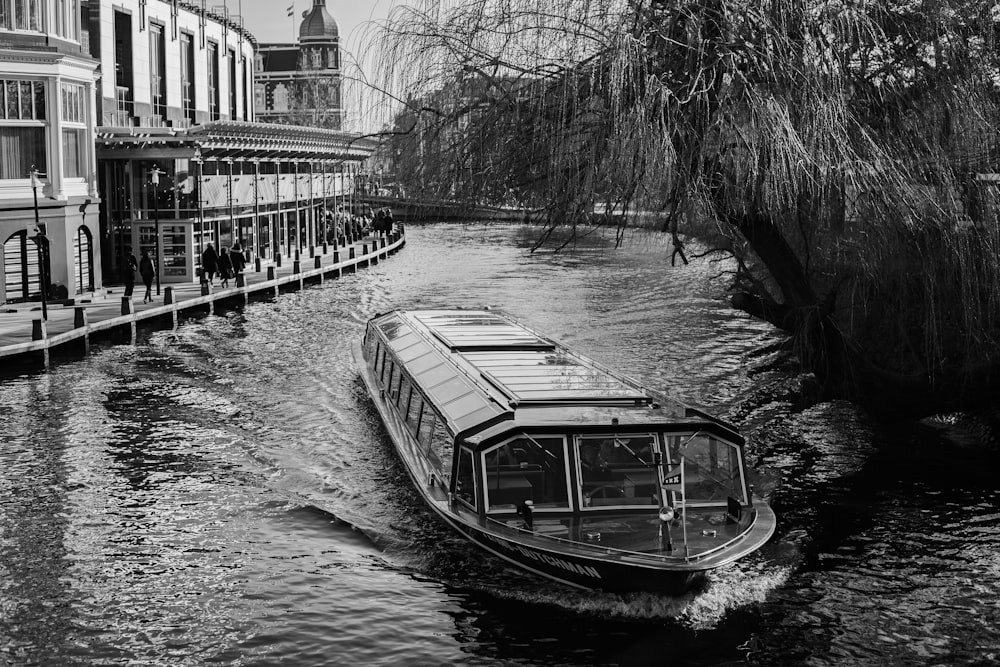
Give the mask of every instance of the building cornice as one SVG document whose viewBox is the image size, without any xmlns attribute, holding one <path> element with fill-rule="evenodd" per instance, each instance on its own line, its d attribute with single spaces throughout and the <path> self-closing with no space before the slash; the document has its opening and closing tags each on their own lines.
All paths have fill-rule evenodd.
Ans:
<svg viewBox="0 0 1000 667">
<path fill-rule="evenodd" d="M 38 64 L 47 65 L 64 62 L 93 70 L 97 69 L 100 64 L 98 60 L 84 55 L 69 54 L 56 51 L 39 51 L 7 48 L 0 48 L 0 63 Z"/>
<path fill-rule="evenodd" d="M 179 9 L 187 11 L 199 17 L 203 12 L 206 17 L 240 34 L 250 42 L 254 50 L 257 50 L 259 43 L 255 36 L 241 24 L 243 22 L 238 23 L 226 16 L 208 9 L 207 5 L 202 5 L 189 2 L 179 1 L 177 4 Z"/>
</svg>

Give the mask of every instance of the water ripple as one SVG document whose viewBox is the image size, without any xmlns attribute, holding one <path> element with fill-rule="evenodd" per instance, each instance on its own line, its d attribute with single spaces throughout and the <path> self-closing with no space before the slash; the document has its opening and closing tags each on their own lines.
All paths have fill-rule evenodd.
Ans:
<svg viewBox="0 0 1000 667">
<path fill-rule="evenodd" d="M 796 399 L 809 384 L 778 349 L 782 337 L 767 326 L 733 312 L 723 298 L 728 264 L 703 261 L 671 267 L 668 243 L 635 233 L 617 250 L 612 236 L 592 235 L 562 252 L 528 252 L 535 232 L 515 225 L 440 225 L 411 228 L 406 249 L 390 261 L 318 286 L 216 315 L 187 319 L 175 330 L 143 333 L 137 345 L 99 348 L 86 359 L 0 385 L 0 664 L 270 665 L 274 664 L 659 665 L 668 660 L 698 665 L 775 664 L 971 664 L 999 656 L 1000 506 L 995 491 L 996 455 L 947 435 L 948 423 L 887 430 L 847 403 L 823 403 L 802 411 Z M 398 307 L 480 307 L 488 303 L 659 390 L 736 419 L 750 436 L 755 488 L 772 499 L 780 519 L 778 536 L 757 555 L 711 574 L 704 589 L 679 598 L 574 592 L 512 569 L 455 536 L 421 506 L 362 387 L 348 350 L 370 316 Z"/>
</svg>

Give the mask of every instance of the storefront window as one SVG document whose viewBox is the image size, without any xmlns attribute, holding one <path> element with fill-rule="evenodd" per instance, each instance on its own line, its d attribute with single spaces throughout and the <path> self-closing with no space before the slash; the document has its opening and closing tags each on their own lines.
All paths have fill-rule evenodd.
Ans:
<svg viewBox="0 0 1000 667">
<path fill-rule="evenodd" d="M 161 249 L 163 256 L 163 276 L 185 277 L 188 273 L 188 256 L 187 227 L 183 225 L 163 225 L 161 229 Z"/>
</svg>

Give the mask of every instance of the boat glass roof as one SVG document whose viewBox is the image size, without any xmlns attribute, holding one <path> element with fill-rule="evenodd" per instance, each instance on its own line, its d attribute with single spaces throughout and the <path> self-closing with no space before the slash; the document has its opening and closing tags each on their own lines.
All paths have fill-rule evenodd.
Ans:
<svg viewBox="0 0 1000 667">
<path fill-rule="evenodd" d="M 399 316 L 395 314 L 393 314 L 386 317 L 378 323 L 378 327 L 385 335 L 388 341 L 392 341 L 398 336 L 403 322 Z M 406 331 L 411 330 L 407 327 Z"/>
<path fill-rule="evenodd" d="M 605 400 L 609 399 L 640 400 L 647 397 L 643 391 L 598 368 L 586 365 L 566 354 L 558 354 L 537 350 L 499 351 L 486 352 L 468 351 L 461 354 L 490 381 L 521 402 L 564 400 Z"/>
<path fill-rule="evenodd" d="M 396 357 L 402 361 L 416 384 L 438 410 L 456 433 L 461 432 L 508 411 L 506 406 L 501 405 L 477 388 L 473 380 L 447 360 L 444 355 L 413 330 L 413 324 L 392 313 L 376 323 L 385 336 Z"/>
<path fill-rule="evenodd" d="M 420 313 L 413 317 L 428 327 L 433 334 L 451 348 L 456 350 L 492 348 L 502 347 L 555 349 L 552 342 L 542 338 L 520 326 L 492 313 Z"/>
</svg>

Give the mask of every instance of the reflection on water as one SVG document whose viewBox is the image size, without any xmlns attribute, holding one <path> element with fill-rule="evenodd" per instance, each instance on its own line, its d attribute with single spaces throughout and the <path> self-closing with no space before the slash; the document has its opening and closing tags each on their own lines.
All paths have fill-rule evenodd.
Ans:
<svg viewBox="0 0 1000 667">
<path fill-rule="evenodd" d="M 592 237 L 558 254 L 529 252 L 534 230 L 516 227 L 443 225 L 410 229 L 407 248 L 391 260 L 338 280 L 221 315 L 191 319 L 174 331 L 146 332 L 137 345 L 103 348 L 86 359 L 0 385 L 0 664 L 459 664 L 724 664 L 974 663 L 1000 654 L 1000 532 L 993 449 L 957 439 L 946 422 L 903 428 L 874 425 L 850 405 L 832 403 L 800 411 L 793 401 L 801 380 L 767 347 L 778 340 L 769 327 L 732 312 L 722 298 L 728 265 L 702 261 L 671 268 L 668 246 L 654 237 L 635 236 L 619 251 L 610 239 Z M 780 520 L 778 536 L 757 555 L 713 574 L 704 590 L 679 598 L 585 594 L 533 579 L 469 546 L 422 509 L 352 368 L 349 348 L 370 316 L 397 307 L 479 307 L 489 304 L 658 389 L 737 420 L 751 437 L 756 489 L 771 498 Z"/>
</svg>

